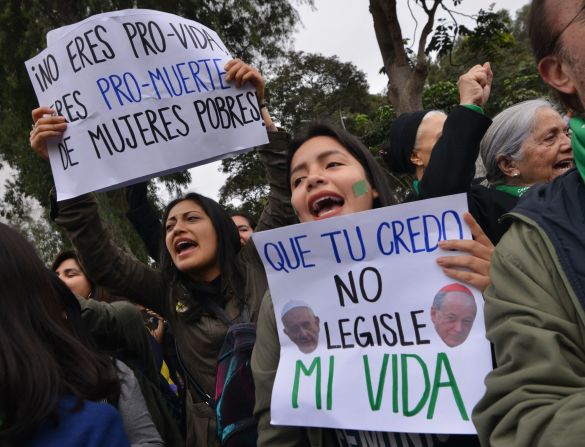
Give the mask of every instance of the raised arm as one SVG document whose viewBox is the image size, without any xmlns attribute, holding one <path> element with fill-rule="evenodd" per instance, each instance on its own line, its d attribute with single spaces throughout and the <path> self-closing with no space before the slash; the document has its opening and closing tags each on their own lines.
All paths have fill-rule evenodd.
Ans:
<svg viewBox="0 0 585 447">
<path fill-rule="evenodd" d="M 266 175 L 270 189 L 267 202 L 255 230 L 260 231 L 287 225 L 297 222 L 290 200 L 290 196 L 286 174 L 286 159 L 290 137 L 288 133 L 278 130 L 271 118 L 265 102 L 265 81 L 259 71 L 236 58 L 226 64 L 226 80 L 234 80 L 239 87 L 245 82 L 250 82 L 256 89 L 259 105 L 266 128 L 268 132 L 269 143 L 258 147 L 258 155 L 266 170 Z"/>
<path fill-rule="evenodd" d="M 419 184 L 419 198 L 424 199 L 454 194 L 469 191 L 475 172 L 475 164 L 479 151 L 480 143 L 492 120 L 484 116 L 481 107 L 485 106 L 490 95 L 493 76 L 489 63 L 482 65 L 476 65 L 459 78 L 458 85 L 461 103 L 452 110 L 444 124 L 442 135 L 433 148 L 429 163 Z"/>
<path fill-rule="evenodd" d="M 55 221 L 66 231 L 67 235 L 77 250 L 79 258 L 90 278 L 96 283 L 109 289 L 112 293 L 122 296 L 147 307 L 166 317 L 168 312 L 164 305 L 165 301 L 165 291 L 160 273 L 149 268 L 121 249 L 114 243 L 99 216 L 97 204 L 94 195 L 85 195 L 74 199 L 58 202 L 53 197 L 51 214 Z M 30 137 L 31 147 L 42 157 L 47 159 L 46 139 L 51 137 L 60 136 L 67 126 L 63 118 L 55 115 L 53 109 L 41 107 L 34 110 L 32 114 L 35 125 Z"/>
</svg>

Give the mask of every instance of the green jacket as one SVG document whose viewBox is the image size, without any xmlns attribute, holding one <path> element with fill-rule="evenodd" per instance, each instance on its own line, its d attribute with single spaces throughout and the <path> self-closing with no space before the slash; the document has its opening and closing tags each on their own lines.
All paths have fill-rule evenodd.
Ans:
<svg viewBox="0 0 585 447">
<path fill-rule="evenodd" d="M 98 284 L 107 288 L 117 295 L 123 296 L 155 311 L 169 320 L 176 338 L 179 351 L 187 367 L 209 394 L 214 395 L 217 356 L 223 343 L 227 328 L 221 321 L 210 315 L 205 315 L 194 324 L 186 324 L 176 317 L 176 312 L 169 303 L 186 292 L 180 287 L 171 289 L 165 284 L 159 271 L 153 270 L 116 246 L 99 218 L 97 205 L 93 196 L 87 195 L 75 199 L 59 202 L 56 222 L 64 228 L 77 250 L 80 260 L 91 278 Z M 286 177 L 286 159 L 289 137 L 285 132 L 269 132 L 270 143 L 259 148 L 259 154 L 266 168 L 270 189 L 268 201 L 256 229 L 258 231 L 292 223 L 296 220 L 290 203 Z M 219 446 L 216 430 L 215 413 L 194 390 L 187 397 L 187 435 L 186 442 L 188 446 Z M 268 287 L 263 267 L 252 243 L 240 250 L 239 259 L 245 271 L 246 287 L 245 293 L 252 321 L 256 321 L 261 299 Z M 238 318 L 239 310 L 235 299 L 228 299 L 225 309 L 230 317 Z"/>
<path fill-rule="evenodd" d="M 585 312 L 562 266 L 552 241 L 535 220 L 513 212 L 516 221 L 500 241 L 492 258 L 491 271 L 492 284 L 485 292 L 485 318 L 488 339 L 494 344 L 497 366 L 486 378 L 486 393 L 474 409 L 473 418 L 483 446 L 546 447 L 583 445 L 585 437 L 585 424 L 582 420 L 585 408 Z"/>
</svg>

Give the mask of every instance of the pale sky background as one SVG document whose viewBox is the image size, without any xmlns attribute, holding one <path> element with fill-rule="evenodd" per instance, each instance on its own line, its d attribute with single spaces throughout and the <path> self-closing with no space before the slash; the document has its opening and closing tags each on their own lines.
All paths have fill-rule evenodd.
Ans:
<svg viewBox="0 0 585 447">
<path fill-rule="evenodd" d="M 315 0 L 315 10 L 305 6 L 299 9 L 303 24 L 295 34 L 294 49 L 306 52 L 320 53 L 326 56 L 337 55 L 342 62 L 352 62 L 361 70 L 365 72 L 372 93 L 381 93 L 386 86 L 387 77 L 378 73 L 383 64 L 374 31 L 372 17 L 369 12 L 369 0 Z M 192 169 L 192 189 L 217 200 L 220 188 L 226 178 L 218 170 L 220 162 Z M 414 29 L 414 22 L 407 7 L 407 0 L 399 0 L 399 18 L 404 37 L 412 36 Z M 477 13 L 481 8 L 487 9 L 492 2 L 473 0 L 464 0 L 457 10 L 467 14 Z M 496 10 L 504 8 L 512 12 L 512 17 L 515 17 L 515 11 L 530 2 L 528 0 L 494 0 Z M 417 35 L 424 25 L 419 19 Z M 472 24 L 467 19 L 463 18 L 460 23 Z M 413 12 L 416 12 L 416 5 L 411 1 Z"/>
<path fill-rule="evenodd" d="M 385 89 L 387 77 L 379 74 L 382 62 L 374 31 L 372 18 L 369 12 L 369 0 L 315 0 L 315 8 L 301 7 L 299 11 L 303 24 L 295 34 L 294 48 L 306 52 L 320 53 L 326 56 L 337 55 L 342 62 L 353 62 L 357 68 L 365 72 L 372 93 L 380 93 Z M 217 200 L 220 188 L 226 177 L 218 171 L 221 162 L 216 162 L 191 170 L 193 179 L 190 189 Z M 414 22 L 407 7 L 407 0 L 399 0 L 399 17 L 404 37 L 411 37 L 414 32 Z M 472 0 L 464 0 L 457 10 L 467 14 L 474 14 L 481 8 L 487 8 L 491 2 Z M 529 2 L 529 0 L 495 0 L 496 9 L 510 9 L 514 18 L 516 10 Z M 0 170 L 0 179 L 6 178 L 7 170 Z M 412 10 L 417 13 L 417 6 L 411 1 Z M 0 180 L 0 194 L 5 182 Z M 424 24 L 419 20 L 418 33 Z M 465 18 L 461 18 L 461 23 L 469 23 Z"/>
</svg>

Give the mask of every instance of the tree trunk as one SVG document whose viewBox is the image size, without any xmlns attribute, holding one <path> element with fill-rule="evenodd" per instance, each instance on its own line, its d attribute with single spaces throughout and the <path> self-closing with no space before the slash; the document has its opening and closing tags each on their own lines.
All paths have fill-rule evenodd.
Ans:
<svg viewBox="0 0 585 447">
<path fill-rule="evenodd" d="M 405 50 L 403 37 L 396 9 L 396 0 L 370 0 L 369 8 L 373 18 L 375 32 L 382 57 L 385 71 L 389 79 L 388 86 L 388 97 L 395 110 L 396 115 L 423 109 L 422 100 L 423 89 L 428 73 L 428 66 L 424 52 L 427 38 L 432 30 L 434 20 L 434 16 L 439 0 L 434 0 L 432 8 L 428 8 L 423 0 L 422 4 L 427 16 L 427 21 L 421 32 L 416 59 L 411 60 Z"/>
</svg>

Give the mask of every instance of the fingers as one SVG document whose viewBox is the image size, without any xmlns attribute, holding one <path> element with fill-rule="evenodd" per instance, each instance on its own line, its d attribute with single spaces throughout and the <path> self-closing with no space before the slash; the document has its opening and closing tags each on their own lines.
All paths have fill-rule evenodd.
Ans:
<svg viewBox="0 0 585 447">
<path fill-rule="evenodd" d="M 465 222 L 469 225 L 472 236 L 476 241 L 488 248 L 493 252 L 494 246 L 492 242 L 484 232 L 481 227 L 475 219 L 469 212 L 465 212 L 463 217 Z"/>
<path fill-rule="evenodd" d="M 489 276 L 481 275 L 473 272 L 467 271 L 463 271 L 455 269 L 447 268 L 442 268 L 443 272 L 449 277 L 457 281 L 465 283 L 475 287 L 483 293 L 490 284 Z"/>
<path fill-rule="evenodd" d="M 247 82 L 250 82 L 255 88 L 261 100 L 264 96 L 265 83 L 264 79 L 258 70 L 238 59 L 234 59 L 227 63 L 224 68 L 226 70 L 225 79 L 227 81 L 234 81 L 237 87 L 240 87 Z"/>
<path fill-rule="evenodd" d="M 491 259 L 493 252 L 493 247 L 487 247 L 477 241 L 473 240 L 451 240 L 447 241 L 440 241 L 439 246 L 444 250 L 452 251 L 454 250 L 464 252 L 468 254 L 485 260 L 489 262 Z"/>
<path fill-rule="evenodd" d="M 32 111 L 33 122 L 35 123 L 30 133 L 29 140 L 32 148 L 37 154 L 46 160 L 48 160 L 47 140 L 50 138 L 60 138 L 67 127 L 67 123 L 64 117 L 55 115 L 53 110 L 47 107 L 40 107 Z"/>
<path fill-rule="evenodd" d="M 45 115 L 56 115 L 56 111 L 50 108 L 51 107 L 42 106 L 37 108 L 32 111 L 32 117 L 33 123 L 36 123 L 39 118 L 41 118 Z"/>
<path fill-rule="evenodd" d="M 446 256 L 437 258 L 437 262 L 440 267 L 445 268 L 467 269 L 474 273 L 486 276 L 489 276 L 490 260 L 471 255 L 456 255 L 452 256 Z"/>
<path fill-rule="evenodd" d="M 474 104 L 483 107 L 489 98 L 491 90 L 491 86 L 493 79 L 493 74 L 489 62 L 487 62 L 482 65 L 476 65 L 469 69 L 465 74 L 461 75 L 458 81 L 458 88 L 459 88 L 461 104 Z"/>
<path fill-rule="evenodd" d="M 466 212 L 463 217 L 465 222 L 469 225 L 474 240 L 456 240 L 440 241 L 439 246 L 444 250 L 455 250 L 466 253 L 461 255 L 445 256 L 437 258 L 437 263 L 443 270 L 446 275 L 454 279 L 465 282 L 477 288 L 483 292 L 490 283 L 489 273 L 494 246 L 470 213 Z"/>
</svg>

